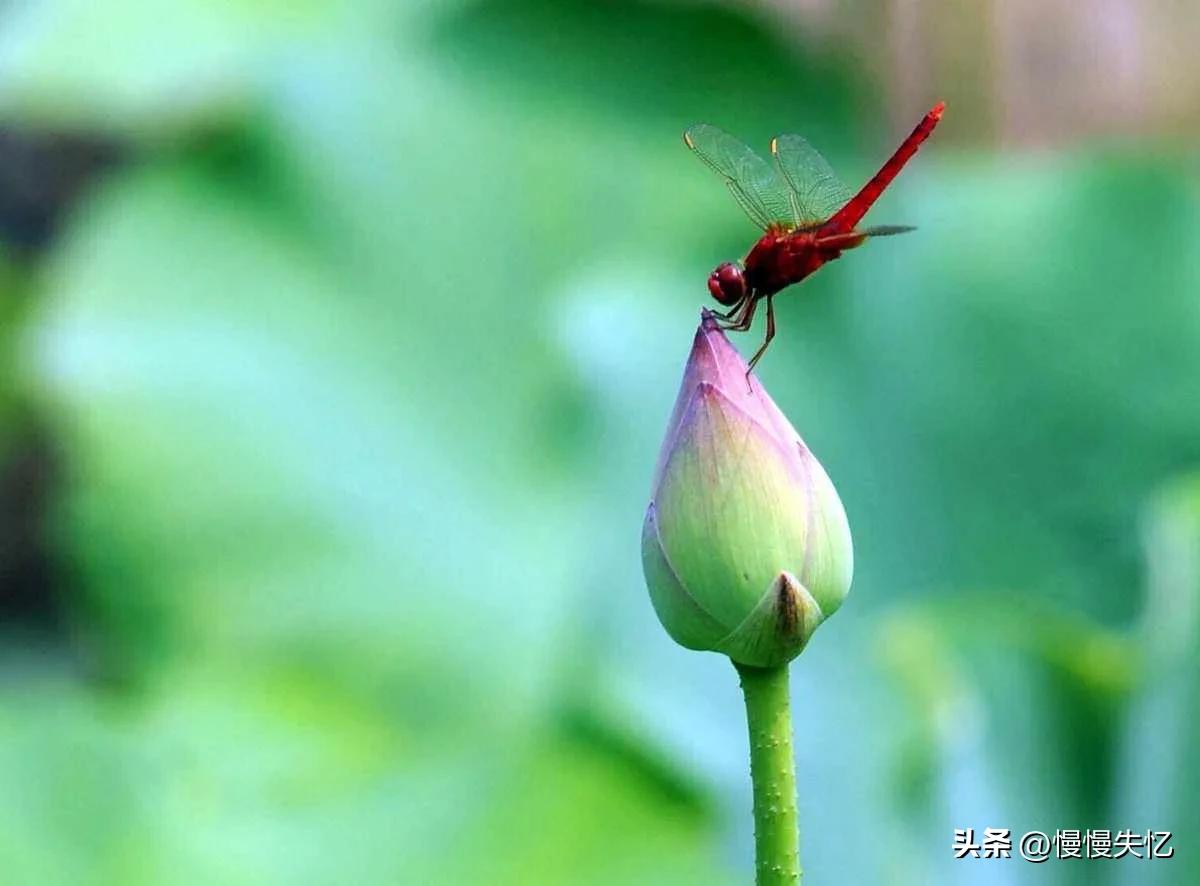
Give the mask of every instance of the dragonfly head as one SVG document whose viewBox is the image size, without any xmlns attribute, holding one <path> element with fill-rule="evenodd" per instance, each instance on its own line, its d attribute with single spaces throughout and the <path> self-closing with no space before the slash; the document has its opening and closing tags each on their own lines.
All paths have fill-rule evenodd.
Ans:
<svg viewBox="0 0 1200 886">
<path fill-rule="evenodd" d="M 713 297 L 722 305 L 733 306 L 745 299 L 747 292 L 747 288 L 743 268 L 740 263 L 725 262 L 718 266 L 710 275 L 708 282 L 708 288 Z"/>
</svg>

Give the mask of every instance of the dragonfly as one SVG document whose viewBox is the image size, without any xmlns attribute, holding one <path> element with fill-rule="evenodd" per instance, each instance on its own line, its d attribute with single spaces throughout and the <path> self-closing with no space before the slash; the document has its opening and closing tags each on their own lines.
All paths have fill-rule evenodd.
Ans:
<svg viewBox="0 0 1200 886">
<path fill-rule="evenodd" d="M 750 328 L 758 303 L 765 299 L 767 314 L 765 340 L 749 362 L 748 374 L 758 362 L 775 336 L 774 296 L 870 238 L 905 233 L 916 228 L 906 225 L 857 226 L 864 216 L 936 127 L 946 106 L 940 101 L 926 114 L 881 168 L 856 194 L 850 191 L 838 178 L 828 163 L 803 137 L 793 134 L 779 135 L 770 141 L 771 164 L 743 142 L 710 124 L 697 124 L 684 131 L 684 144 L 723 179 L 739 206 L 764 233 L 741 262 L 722 262 L 707 278 L 711 295 L 729 311 L 717 315 L 727 330 L 744 331 Z"/>
</svg>

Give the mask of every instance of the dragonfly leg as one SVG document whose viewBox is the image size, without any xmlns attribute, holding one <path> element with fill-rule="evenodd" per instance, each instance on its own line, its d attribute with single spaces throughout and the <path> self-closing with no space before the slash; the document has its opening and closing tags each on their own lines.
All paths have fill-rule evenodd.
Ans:
<svg viewBox="0 0 1200 886">
<path fill-rule="evenodd" d="M 766 296 L 767 306 L 766 334 L 763 343 L 753 356 L 749 362 L 747 372 L 747 376 L 752 372 L 754 367 L 763 355 L 771 342 L 775 334 L 775 322 L 773 308 L 773 296 Z"/>
<path fill-rule="evenodd" d="M 748 296 L 745 300 L 741 303 L 733 307 L 732 316 L 733 311 L 739 311 L 743 314 L 735 319 L 726 319 L 725 323 L 721 325 L 721 329 L 726 329 L 732 333 L 742 333 L 750 328 L 750 318 L 754 316 L 755 299 Z"/>
<path fill-rule="evenodd" d="M 741 308 L 741 315 L 723 328 L 728 331 L 745 331 L 750 328 L 757 304 L 758 299 L 754 297 L 747 297 Z"/>
<path fill-rule="evenodd" d="M 744 300 L 736 303 L 726 312 L 714 312 L 715 316 L 721 320 L 728 321 L 732 319 L 733 315 L 744 308 L 745 302 Z"/>
<path fill-rule="evenodd" d="M 737 331 L 745 331 L 750 329 L 757 306 L 758 302 L 758 298 L 750 298 L 747 303 L 746 308 L 741 317 L 739 317 L 737 324 L 731 328 Z"/>
</svg>

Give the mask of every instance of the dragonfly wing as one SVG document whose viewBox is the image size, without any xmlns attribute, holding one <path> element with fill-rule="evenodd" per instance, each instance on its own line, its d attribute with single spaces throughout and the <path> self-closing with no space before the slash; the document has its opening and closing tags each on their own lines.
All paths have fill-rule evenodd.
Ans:
<svg viewBox="0 0 1200 886">
<path fill-rule="evenodd" d="M 780 173 L 792 190 L 796 207 L 796 224 L 802 227 L 819 224 L 827 220 L 853 197 L 853 192 L 840 181 L 826 160 L 801 135 L 787 134 L 772 139 L 771 150 Z"/>
<path fill-rule="evenodd" d="M 684 132 L 684 143 L 707 165 L 723 177 L 734 198 L 750 218 L 763 229 L 775 226 L 790 228 L 795 226 L 797 209 L 792 191 L 775 166 L 765 160 L 750 147 L 716 127 L 708 124 L 697 124 Z"/>
<path fill-rule="evenodd" d="M 857 229 L 858 233 L 871 237 L 887 236 L 910 232 L 916 230 L 915 226 L 905 225 L 875 225 Z"/>
</svg>

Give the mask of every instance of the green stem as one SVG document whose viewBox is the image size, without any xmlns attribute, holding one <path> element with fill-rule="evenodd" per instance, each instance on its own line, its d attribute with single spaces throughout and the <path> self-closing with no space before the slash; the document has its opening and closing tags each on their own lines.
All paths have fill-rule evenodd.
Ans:
<svg viewBox="0 0 1200 886">
<path fill-rule="evenodd" d="M 755 829 L 756 886 L 777 886 L 800 883 L 801 871 L 799 862 L 795 772 L 789 699 L 789 678 L 787 665 L 775 668 L 757 668 L 736 663 L 745 700 L 749 731 Z"/>
</svg>

